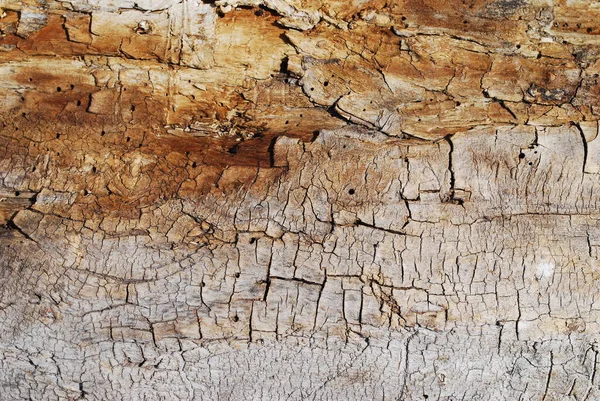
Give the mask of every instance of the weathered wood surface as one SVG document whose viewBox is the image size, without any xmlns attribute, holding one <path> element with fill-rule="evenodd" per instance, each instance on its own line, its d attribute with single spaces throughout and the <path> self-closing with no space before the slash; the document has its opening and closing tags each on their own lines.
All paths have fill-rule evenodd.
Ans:
<svg viewBox="0 0 600 401">
<path fill-rule="evenodd" d="M 0 0 L 0 400 L 564 400 L 600 400 L 598 365 L 600 330 L 600 141 L 597 128 L 600 114 L 600 2 L 585 0 L 220 0 L 215 2 L 191 0 Z"/>
</svg>

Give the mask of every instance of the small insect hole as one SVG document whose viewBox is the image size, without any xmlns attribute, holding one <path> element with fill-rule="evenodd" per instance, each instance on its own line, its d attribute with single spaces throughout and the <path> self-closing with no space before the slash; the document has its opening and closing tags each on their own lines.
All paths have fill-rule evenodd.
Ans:
<svg viewBox="0 0 600 401">
<path fill-rule="evenodd" d="M 355 193 L 355 189 L 349 189 L 348 192 L 350 195 L 354 195 Z"/>
</svg>

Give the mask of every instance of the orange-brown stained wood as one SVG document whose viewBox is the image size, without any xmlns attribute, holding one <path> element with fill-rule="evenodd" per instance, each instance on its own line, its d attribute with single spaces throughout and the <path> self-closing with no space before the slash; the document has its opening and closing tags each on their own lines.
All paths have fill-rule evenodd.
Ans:
<svg viewBox="0 0 600 401">
<path fill-rule="evenodd" d="M 482 125 L 539 123 L 579 121 L 596 119 L 597 75 L 593 48 L 577 49 L 568 43 L 543 41 L 523 36 L 525 27 L 545 11 L 519 1 L 432 2 L 421 0 L 407 0 L 384 6 L 330 3 L 322 10 L 332 21 L 345 15 L 351 24 L 344 30 L 326 21 L 305 32 L 290 30 L 280 24 L 281 15 L 271 9 L 245 8 L 210 17 L 209 9 L 200 10 L 194 23 L 179 33 L 201 47 L 207 63 L 201 69 L 179 64 L 187 47 L 173 48 L 173 32 L 168 26 L 179 22 L 176 8 L 145 15 L 141 10 L 77 12 L 55 8 L 49 11 L 45 27 L 25 38 L 16 35 L 19 14 L 9 10 L 1 21 L 6 49 L 0 60 L 4 86 L 2 96 L 11 112 L 5 114 L 5 155 L 22 155 L 17 164 L 54 165 L 62 172 L 56 190 L 87 191 L 99 208 L 95 213 L 113 209 L 132 210 L 175 195 L 181 183 L 196 179 L 200 168 L 238 166 L 249 169 L 273 167 L 273 142 L 282 135 L 310 142 L 320 131 L 350 124 L 383 131 L 387 135 L 403 137 L 412 136 L 435 140 Z M 40 170 L 26 173 L 26 181 L 38 189 L 46 185 Z M 485 45 L 499 46 L 499 52 L 486 51 Z M 98 166 L 104 163 L 115 164 L 100 172 Z M 569 7 L 560 3 L 563 14 Z M 64 178 L 74 173 L 79 179 Z M 41 137 L 29 133 L 44 132 Z"/>
</svg>

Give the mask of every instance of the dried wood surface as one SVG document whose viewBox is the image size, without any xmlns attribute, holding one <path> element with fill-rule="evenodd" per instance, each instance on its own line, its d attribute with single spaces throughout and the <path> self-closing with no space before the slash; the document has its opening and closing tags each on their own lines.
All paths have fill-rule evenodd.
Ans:
<svg viewBox="0 0 600 401">
<path fill-rule="evenodd" d="M 484 400 L 600 401 L 598 362 L 600 331 L 600 151 L 600 2 L 584 0 L 70 0 L 0 0 L 0 373 L 0 400 Z"/>
</svg>

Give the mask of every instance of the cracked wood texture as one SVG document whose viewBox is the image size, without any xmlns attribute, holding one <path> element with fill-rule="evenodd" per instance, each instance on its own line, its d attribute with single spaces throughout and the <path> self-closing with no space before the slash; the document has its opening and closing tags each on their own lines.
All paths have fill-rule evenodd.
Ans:
<svg viewBox="0 0 600 401">
<path fill-rule="evenodd" d="M 597 131 L 600 114 L 600 2 L 587 0 L 0 0 L 0 400 L 502 400 L 569 401 L 600 400 L 599 350 L 600 318 L 600 142 Z"/>
</svg>

